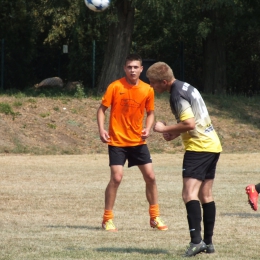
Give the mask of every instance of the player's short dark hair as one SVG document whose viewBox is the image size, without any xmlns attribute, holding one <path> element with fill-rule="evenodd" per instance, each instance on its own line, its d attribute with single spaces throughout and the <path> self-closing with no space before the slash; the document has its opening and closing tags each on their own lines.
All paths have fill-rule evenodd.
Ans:
<svg viewBox="0 0 260 260">
<path fill-rule="evenodd" d="M 136 61 L 136 60 L 140 61 L 140 62 L 142 66 L 142 59 L 140 55 L 136 53 L 132 53 L 134 54 L 130 54 L 126 57 L 125 61 L 125 65 L 127 61 Z"/>
</svg>

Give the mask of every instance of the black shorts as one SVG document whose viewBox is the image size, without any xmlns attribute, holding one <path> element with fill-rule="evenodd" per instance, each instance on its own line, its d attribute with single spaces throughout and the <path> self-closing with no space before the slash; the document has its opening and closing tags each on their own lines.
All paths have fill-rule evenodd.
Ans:
<svg viewBox="0 0 260 260">
<path fill-rule="evenodd" d="M 109 166 L 114 165 L 120 165 L 124 166 L 125 163 L 127 159 L 128 161 L 128 167 L 130 167 L 138 165 L 143 165 L 149 163 L 153 162 L 152 161 L 150 154 L 150 153 L 146 144 L 142 144 L 144 145 L 140 145 L 131 147 L 120 147 L 112 146 L 108 145 L 109 161 Z"/>
<path fill-rule="evenodd" d="M 200 152 L 186 151 L 184 155 L 183 162 L 183 167 L 182 174 L 183 178 L 194 178 L 200 180 L 210 179 L 214 179 L 215 177 L 216 167 L 220 154 L 221 153 L 204 152 Z"/>
</svg>

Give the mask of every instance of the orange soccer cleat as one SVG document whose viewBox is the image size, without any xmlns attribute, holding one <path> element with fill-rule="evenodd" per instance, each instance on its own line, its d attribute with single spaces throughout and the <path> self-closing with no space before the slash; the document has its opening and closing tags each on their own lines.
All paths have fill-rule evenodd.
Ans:
<svg viewBox="0 0 260 260">
<path fill-rule="evenodd" d="M 156 229 L 164 231 L 168 230 L 167 224 L 166 226 L 160 217 L 157 217 L 153 219 L 151 217 L 150 222 L 150 226 L 153 228 L 158 228 Z"/>
<path fill-rule="evenodd" d="M 113 222 L 112 219 L 107 220 L 106 222 L 102 222 L 102 228 L 107 231 L 113 232 L 117 232 L 118 231 Z"/>
<path fill-rule="evenodd" d="M 258 207 L 258 193 L 255 188 L 255 185 L 251 184 L 249 185 L 245 188 L 246 192 L 248 195 L 248 202 L 253 210 L 257 211 Z"/>
</svg>

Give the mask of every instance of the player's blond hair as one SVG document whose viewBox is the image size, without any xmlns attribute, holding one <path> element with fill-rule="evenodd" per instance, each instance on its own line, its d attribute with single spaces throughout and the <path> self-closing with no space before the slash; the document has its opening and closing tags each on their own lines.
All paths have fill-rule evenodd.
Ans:
<svg viewBox="0 0 260 260">
<path fill-rule="evenodd" d="M 174 79 L 174 75 L 172 70 L 169 65 L 163 62 L 157 62 L 155 63 L 149 67 L 146 73 L 146 77 L 150 80 L 159 81 L 165 80 L 169 82 L 173 80 Z"/>
</svg>

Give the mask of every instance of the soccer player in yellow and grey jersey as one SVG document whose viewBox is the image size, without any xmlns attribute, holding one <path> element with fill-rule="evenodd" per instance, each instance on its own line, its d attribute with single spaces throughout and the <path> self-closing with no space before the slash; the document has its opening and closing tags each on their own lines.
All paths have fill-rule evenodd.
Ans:
<svg viewBox="0 0 260 260">
<path fill-rule="evenodd" d="M 172 112 L 177 120 L 177 124 L 171 125 L 167 125 L 161 122 L 155 122 L 154 131 L 161 133 L 166 141 L 170 141 L 181 135 L 185 148 L 182 173 L 183 179 L 183 186 L 182 195 L 187 211 L 187 216 L 191 239 L 190 244 L 184 256 L 189 257 L 193 256 L 201 252 L 212 253 L 215 251 L 212 239 L 216 213 L 216 208 L 212 193 L 212 188 L 215 176 L 216 166 L 222 149 L 220 141 L 211 122 L 207 108 L 198 90 L 189 84 L 175 79 L 172 69 L 164 62 L 155 63 L 147 70 L 146 75 L 155 91 L 160 94 L 166 91 L 170 93 L 170 104 Z M 202 214 L 200 204 L 202 204 L 203 212 L 204 235 L 203 240 L 201 234 L 201 224 Z"/>
</svg>

